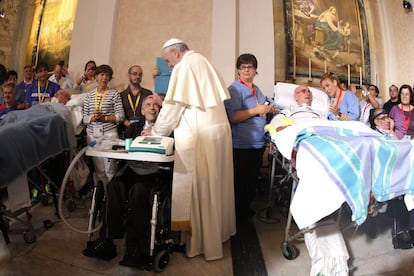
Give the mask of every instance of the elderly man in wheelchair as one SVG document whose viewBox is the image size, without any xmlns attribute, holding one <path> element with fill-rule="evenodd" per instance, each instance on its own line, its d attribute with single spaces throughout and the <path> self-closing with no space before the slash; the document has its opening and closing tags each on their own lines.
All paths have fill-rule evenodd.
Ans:
<svg viewBox="0 0 414 276">
<path fill-rule="evenodd" d="M 148 264 L 150 256 L 150 235 L 151 197 L 154 192 L 160 192 L 161 197 L 168 197 L 171 192 L 169 182 L 171 178 L 170 171 L 166 170 L 164 172 L 156 162 L 133 161 L 127 163 L 109 183 L 106 189 L 106 200 L 101 196 L 102 201 L 98 200 L 96 204 L 103 204 L 104 222 L 100 232 L 100 237 L 94 241 L 89 241 L 87 247 L 83 252 L 85 256 L 108 260 L 112 259 L 117 256 L 117 251 L 113 239 L 121 239 L 126 233 L 126 250 L 124 258 L 120 263 L 121 265 L 134 267 L 142 269 Z M 146 120 L 140 124 L 141 130 L 155 122 L 160 110 L 160 106 L 157 100 L 154 96 L 150 95 L 145 98 L 142 105 L 142 113 Z"/>
</svg>

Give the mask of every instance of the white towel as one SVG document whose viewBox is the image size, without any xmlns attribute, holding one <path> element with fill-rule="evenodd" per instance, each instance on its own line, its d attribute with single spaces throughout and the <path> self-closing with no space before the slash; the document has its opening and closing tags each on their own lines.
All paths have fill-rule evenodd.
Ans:
<svg viewBox="0 0 414 276">
<path fill-rule="evenodd" d="M 305 241 L 309 254 L 312 259 L 312 266 L 310 274 L 311 276 L 322 275 L 338 275 L 336 276 L 348 275 L 349 271 L 347 263 L 349 256 L 343 237 L 336 223 L 332 221 L 332 224 L 331 224 L 317 228 L 311 232 L 305 234 Z"/>
</svg>

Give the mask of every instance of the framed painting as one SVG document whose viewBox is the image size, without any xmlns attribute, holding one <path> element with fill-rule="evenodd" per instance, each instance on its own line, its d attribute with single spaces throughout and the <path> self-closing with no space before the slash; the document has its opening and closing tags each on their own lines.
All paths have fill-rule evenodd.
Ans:
<svg viewBox="0 0 414 276">
<path fill-rule="evenodd" d="M 77 0 L 41 0 L 36 2 L 36 6 L 34 20 L 32 26 L 31 37 L 30 41 L 34 41 L 29 45 L 27 61 L 29 64 L 47 63 L 51 71 L 57 63 L 67 63 L 69 56 L 74 20 L 77 6 Z"/>
<path fill-rule="evenodd" d="M 363 0 L 351 0 L 347 1 L 337 0 L 285 0 L 285 13 L 288 55 L 287 64 L 287 77 L 295 82 L 296 78 L 306 78 L 310 82 L 315 78 L 319 78 L 326 72 L 333 73 L 343 80 L 347 80 L 348 84 L 362 84 L 370 80 L 369 56 L 369 48 Z"/>
</svg>

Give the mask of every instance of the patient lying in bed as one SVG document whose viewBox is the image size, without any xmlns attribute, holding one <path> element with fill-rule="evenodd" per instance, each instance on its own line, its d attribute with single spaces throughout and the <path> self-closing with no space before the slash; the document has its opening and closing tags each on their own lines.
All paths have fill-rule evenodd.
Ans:
<svg viewBox="0 0 414 276">
<path fill-rule="evenodd" d="M 301 83 L 294 91 L 294 98 L 298 106 L 290 106 L 290 109 L 285 108 L 277 115 L 272 119 L 271 123 L 275 128 L 277 132 L 295 123 L 306 120 L 321 119 L 325 119 L 322 113 L 312 107 L 313 94 L 307 85 Z"/>
<path fill-rule="evenodd" d="M 359 225 L 366 219 L 370 192 L 372 192 L 377 200 L 382 202 L 397 196 L 407 194 L 414 194 L 414 171 L 410 169 L 414 164 L 414 144 L 413 140 L 397 141 L 388 139 L 359 121 L 337 121 L 321 120 L 316 118 L 298 123 L 296 119 L 294 124 L 282 131 L 271 134 L 272 142 L 274 142 L 278 150 L 286 159 L 291 160 L 292 149 L 297 149 L 296 160 L 296 172 L 300 181 L 291 204 L 290 209 L 297 226 L 302 229 L 314 223 L 336 210 L 346 201 L 353 212 L 352 219 Z M 292 98 L 293 90 L 280 92 L 286 93 Z"/>
</svg>

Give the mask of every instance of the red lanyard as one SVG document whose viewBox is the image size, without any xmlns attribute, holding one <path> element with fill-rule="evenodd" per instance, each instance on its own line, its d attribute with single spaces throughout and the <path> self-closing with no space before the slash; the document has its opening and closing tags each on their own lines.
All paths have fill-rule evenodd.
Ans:
<svg viewBox="0 0 414 276">
<path fill-rule="evenodd" d="M 252 92 L 255 99 L 257 100 L 257 94 L 255 85 L 253 85 Z M 247 85 L 243 80 L 239 79 L 240 82 L 250 89 Z"/>
<path fill-rule="evenodd" d="M 407 131 L 410 125 L 411 117 L 411 111 L 412 111 L 409 106 L 409 112 L 408 110 L 409 114 L 407 120 L 404 113 L 404 108 L 402 104 L 401 103 L 401 108 L 403 120 L 404 125 L 405 133 L 407 133 Z"/>
<path fill-rule="evenodd" d="M 340 93 L 336 100 L 336 101 L 335 105 L 338 106 L 339 106 L 339 104 L 341 100 L 343 94 L 343 90 L 340 90 Z"/>
</svg>

